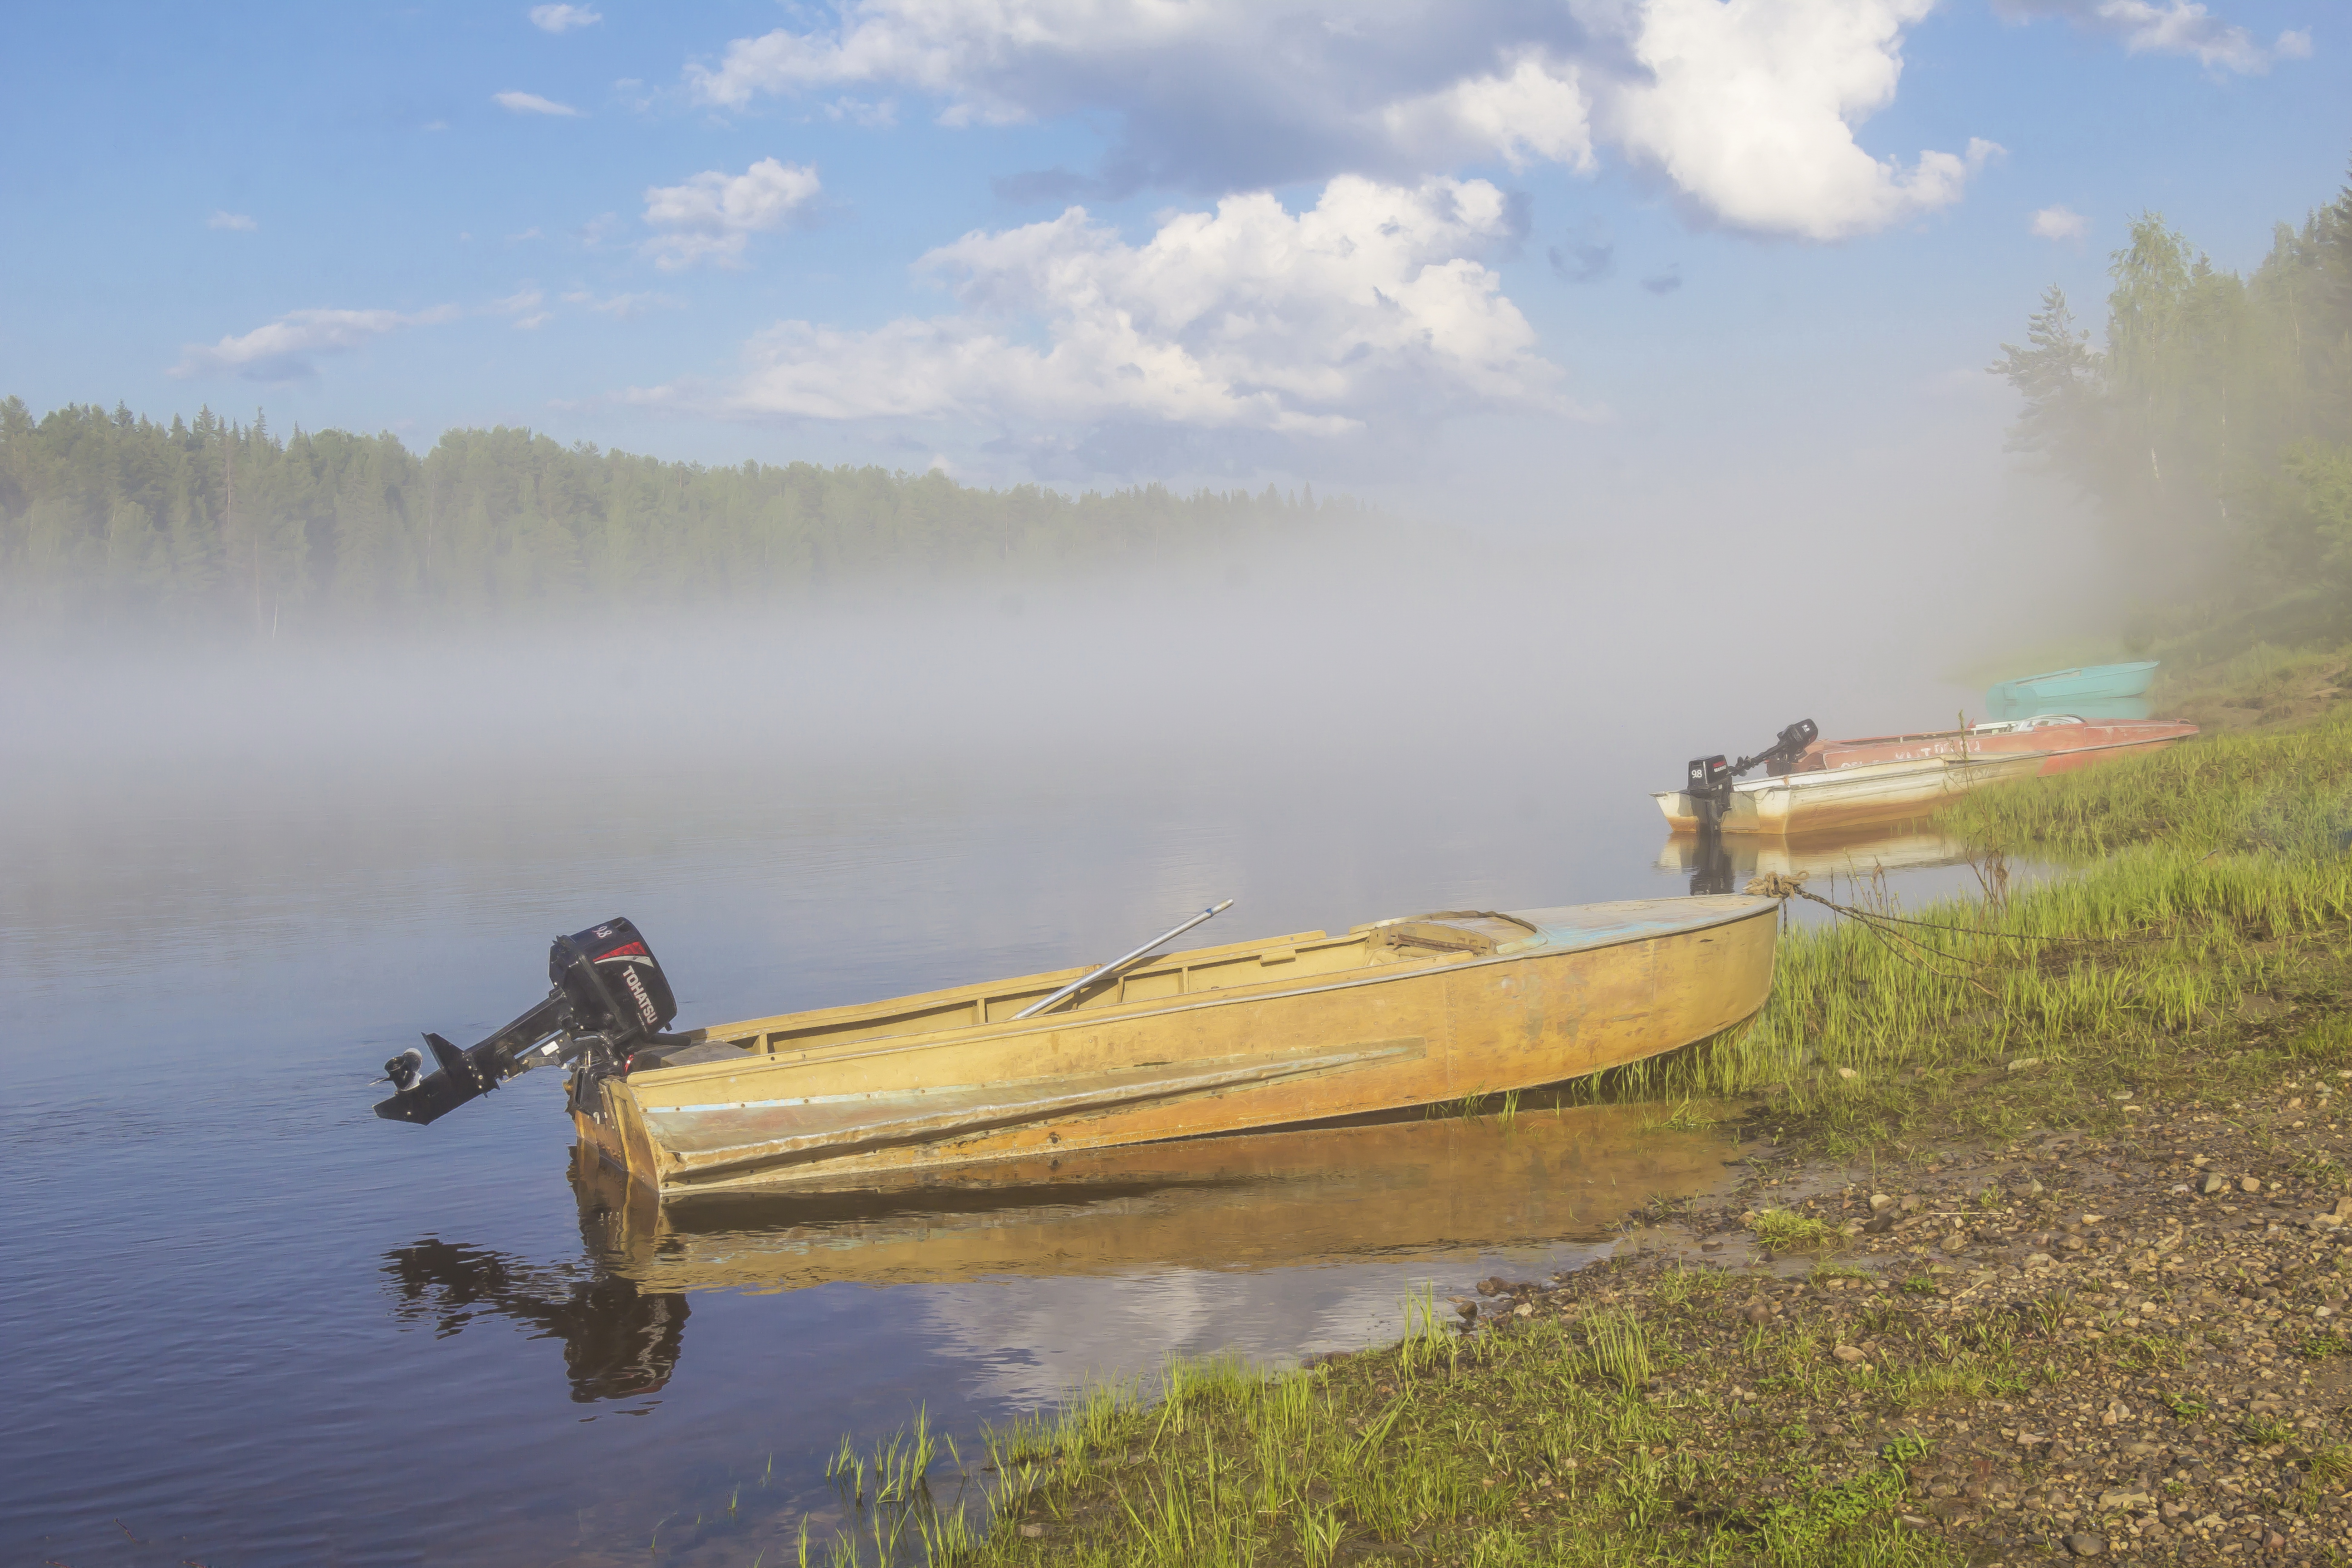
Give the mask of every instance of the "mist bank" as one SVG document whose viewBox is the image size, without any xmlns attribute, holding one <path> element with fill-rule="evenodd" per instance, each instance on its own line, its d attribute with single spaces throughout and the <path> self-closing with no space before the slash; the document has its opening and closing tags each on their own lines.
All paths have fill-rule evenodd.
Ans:
<svg viewBox="0 0 2352 1568">
<path fill-rule="evenodd" d="M 2059 287 L 2047 289 L 2022 345 L 2007 344 L 1993 369 L 2026 400 L 2011 445 L 2089 498 L 2102 517 L 2110 545 L 2165 608 L 2143 614 L 2134 641 L 2189 658 L 2227 657 L 2258 642 L 2296 644 L 2352 638 L 2352 185 L 2295 226 L 2277 223 L 2266 258 L 2246 276 L 2219 268 L 2157 212 L 2132 223 L 2129 244 L 2112 255 L 2104 347 L 2095 347 Z"/>
<path fill-rule="evenodd" d="M 276 437 L 261 416 L 241 426 L 203 410 L 192 424 L 75 405 L 38 418 L 14 396 L 0 404 L 0 613 L 23 638 L 74 640 L 89 631 L 165 640 L 342 637 L 354 630 L 491 626 L 595 608 L 714 607 L 821 590 L 877 577 L 935 582 L 1108 563 L 1155 563 L 1371 516 L 1351 500 L 1275 489 L 1176 493 L 1158 484 L 1073 496 L 1035 485 L 992 490 L 877 467 L 745 464 L 716 468 L 558 442 L 523 428 L 450 429 L 421 458 L 394 437 L 328 430 Z"/>
</svg>

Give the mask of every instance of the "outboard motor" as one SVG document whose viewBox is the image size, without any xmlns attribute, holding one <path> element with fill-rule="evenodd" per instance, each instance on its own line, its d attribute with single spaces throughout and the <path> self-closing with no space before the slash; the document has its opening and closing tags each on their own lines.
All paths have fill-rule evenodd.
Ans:
<svg viewBox="0 0 2352 1568">
<path fill-rule="evenodd" d="M 1694 759 L 1687 764 L 1685 794 L 1692 802 L 1702 835 L 1716 830 L 1728 809 L 1736 779 L 1762 763 L 1773 776 L 1783 776 L 1818 736 L 1818 726 L 1809 719 L 1796 721 L 1780 731 L 1774 743 L 1759 753 L 1730 763 L 1721 754 Z"/>
<path fill-rule="evenodd" d="M 413 1047 L 385 1063 L 385 1075 L 395 1092 L 373 1107 L 378 1117 L 424 1124 L 537 1066 L 579 1064 L 582 1083 L 612 1073 L 625 1074 L 637 1049 L 649 1045 L 678 1043 L 661 1033 L 677 1011 L 671 985 L 637 929 L 624 918 L 553 940 L 548 966 L 551 987 L 547 998 L 473 1047 L 460 1049 L 435 1032 L 423 1036 L 438 1068 L 426 1074 L 423 1054 Z"/>
</svg>

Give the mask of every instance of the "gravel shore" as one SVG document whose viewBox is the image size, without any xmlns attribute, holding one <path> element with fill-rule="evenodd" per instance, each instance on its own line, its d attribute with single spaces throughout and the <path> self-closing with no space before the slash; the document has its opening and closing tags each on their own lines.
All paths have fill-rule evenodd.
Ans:
<svg viewBox="0 0 2352 1568">
<path fill-rule="evenodd" d="M 1686 1510 L 1752 1515 L 1781 1497 L 1894 1476 L 1899 1521 L 1974 1564 L 2116 1554 L 2169 1562 L 2329 1561 L 2352 1550 L 2352 1343 L 2340 1330 L 2352 1254 L 2341 1103 L 2352 1098 L 2352 1072 L 2284 1077 L 2258 1095 L 2214 1102 L 2117 1094 L 2108 1127 L 1940 1149 L 1895 1177 L 1752 1152 L 1746 1178 L 1727 1196 L 1629 1217 L 1627 1239 L 1612 1259 L 1541 1284 L 1488 1279 L 1454 1302 L 1471 1339 L 1513 1333 L 1537 1318 L 1634 1310 L 1680 1351 L 1651 1396 L 1685 1424 L 1688 1440 L 1743 1456 L 1724 1473 L 1725 1496 L 1681 1498 Z"/>
</svg>

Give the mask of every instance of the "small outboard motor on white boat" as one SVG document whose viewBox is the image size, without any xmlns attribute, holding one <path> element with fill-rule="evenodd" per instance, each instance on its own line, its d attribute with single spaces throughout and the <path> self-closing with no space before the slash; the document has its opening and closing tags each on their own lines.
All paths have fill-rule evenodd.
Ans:
<svg viewBox="0 0 2352 1568">
<path fill-rule="evenodd" d="M 637 929 L 626 919 L 616 919 L 553 941 L 548 968 L 552 986 L 546 999 L 473 1047 L 460 1049 L 435 1032 L 424 1035 L 438 1069 L 425 1074 L 423 1054 L 413 1047 L 385 1063 L 385 1075 L 395 1092 L 373 1107 L 381 1118 L 425 1124 L 536 1066 L 578 1064 L 586 1079 L 626 1072 L 636 1050 L 650 1045 L 679 1043 L 661 1033 L 677 1013 L 671 984 Z"/>
<path fill-rule="evenodd" d="M 1813 720 L 1800 720 L 1780 731 L 1773 744 L 1757 754 L 1730 763 L 1721 754 L 1690 760 L 1687 765 L 1685 791 L 1696 812 L 1702 834 L 1717 827 L 1731 801 L 1734 781 L 1760 763 L 1774 776 L 1784 775 L 1820 733 Z"/>
</svg>

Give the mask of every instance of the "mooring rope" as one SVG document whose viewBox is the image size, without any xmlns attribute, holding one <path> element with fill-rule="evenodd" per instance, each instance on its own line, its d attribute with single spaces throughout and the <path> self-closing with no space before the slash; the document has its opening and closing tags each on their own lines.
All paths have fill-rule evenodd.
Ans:
<svg viewBox="0 0 2352 1568">
<path fill-rule="evenodd" d="M 1743 889 L 1748 894 L 1785 900 L 1791 896 L 1805 899 L 1849 918 L 1866 922 L 1883 922 L 1932 931 L 1975 935 L 2020 943 L 2045 943 L 2085 945 L 2112 945 L 2121 942 L 2120 938 L 2093 935 L 2067 936 L 2011 932 L 1976 926 L 1915 920 L 1837 903 L 1803 889 L 1804 875 L 1790 877 L 1776 873 L 1766 873 L 1751 879 Z"/>
<path fill-rule="evenodd" d="M 1910 955 L 1894 944 L 1898 942 L 1945 963 L 1968 963 L 1966 957 L 1936 947 L 1894 927 L 1906 926 L 1934 931 L 1985 936 L 2022 944 L 2038 942 L 2096 942 L 2113 939 L 2028 936 L 1980 928 L 1912 920 L 1839 903 L 1804 889 L 1804 877 L 1766 873 L 1748 881 L 1745 892 L 1785 901 L 1800 897 L 1853 921 L 1902 963 L 1938 977 L 1968 984 L 1996 1003 L 2000 998 L 1972 973 L 1950 972 Z"/>
</svg>

